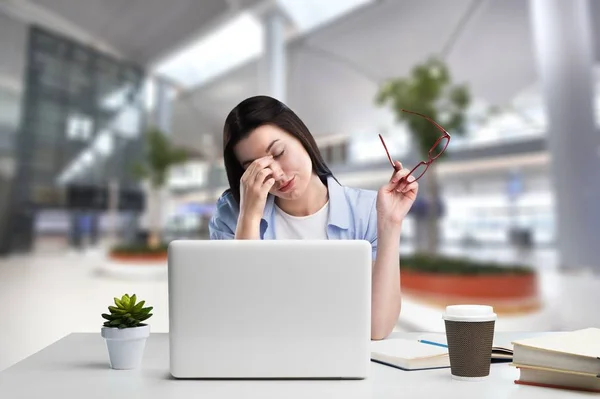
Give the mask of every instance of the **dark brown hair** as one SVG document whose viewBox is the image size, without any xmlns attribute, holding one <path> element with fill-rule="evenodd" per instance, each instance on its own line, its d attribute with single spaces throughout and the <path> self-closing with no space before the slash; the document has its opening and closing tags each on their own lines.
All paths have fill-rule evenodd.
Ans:
<svg viewBox="0 0 600 399">
<path fill-rule="evenodd" d="M 325 184 L 328 176 L 334 176 L 323 160 L 314 138 L 300 118 L 290 109 L 286 105 L 271 97 L 262 95 L 248 98 L 239 103 L 228 115 L 224 124 L 223 139 L 223 151 L 225 167 L 231 191 L 238 205 L 240 204 L 240 180 L 245 170 L 236 157 L 233 148 L 238 142 L 247 137 L 257 128 L 266 124 L 272 124 L 287 132 L 300 141 L 310 157 L 313 170 Z"/>
</svg>

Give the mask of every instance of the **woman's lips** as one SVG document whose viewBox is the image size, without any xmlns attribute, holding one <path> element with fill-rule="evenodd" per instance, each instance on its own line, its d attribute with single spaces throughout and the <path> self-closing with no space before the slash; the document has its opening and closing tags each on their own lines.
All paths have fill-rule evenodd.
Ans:
<svg viewBox="0 0 600 399">
<path fill-rule="evenodd" d="M 289 180 L 289 181 L 279 188 L 280 193 L 281 192 L 284 192 L 289 191 L 292 187 L 295 180 L 295 175 L 293 178 Z"/>
</svg>

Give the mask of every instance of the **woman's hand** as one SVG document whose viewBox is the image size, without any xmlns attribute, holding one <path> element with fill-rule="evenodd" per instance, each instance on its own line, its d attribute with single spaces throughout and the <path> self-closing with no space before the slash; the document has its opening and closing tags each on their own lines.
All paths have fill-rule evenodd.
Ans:
<svg viewBox="0 0 600 399">
<path fill-rule="evenodd" d="M 411 170 L 401 168 L 402 164 L 398 161 L 394 162 L 395 170 L 389 182 L 378 190 L 376 207 L 378 215 L 378 222 L 387 225 L 400 227 L 401 223 L 407 214 L 415 200 L 418 192 L 418 182 L 414 182 L 413 175 L 403 179 Z"/>
<path fill-rule="evenodd" d="M 256 219 L 260 219 L 263 214 L 267 196 L 275 181 L 274 177 L 272 177 L 273 171 L 269 166 L 273 163 L 273 156 L 269 155 L 264 157 L 257 159 L 250 164 L 240 179 L 240 216 L 245 218 Z"/>
</svg>

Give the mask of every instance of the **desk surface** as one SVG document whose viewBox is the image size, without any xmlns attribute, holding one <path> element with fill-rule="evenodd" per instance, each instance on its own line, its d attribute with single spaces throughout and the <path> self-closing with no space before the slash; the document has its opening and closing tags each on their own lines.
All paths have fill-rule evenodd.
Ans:
<svg viewBox="0 0 600 399">
<path fill-rule="evenodd" d="M 484 382 L 464 382 L 451 379 L 449 369 L 418 371 L 405 371 L 371 362 L 371 376 L 364 380 L 331 381 L 323 380 L 230 380 L 174 380 L 169 373 L 168 334 L 152 334 L 148 340 L 142 368 L 137 370 L 120 371 L 110 369 L 105 342 L 99 333 L 73 333 L 0 373 L 0 396 L 13 399 L 28 398 L 84 398 L 88 399 L 137 398 L 238 398 L 329 398 L 452 398 L 552 398 L 587 397 L 587 393 L 517 385 L 513 381 L 518 378 L 518 370 L 506 363 L 492 364 L 490 377 Z M 496 337 L 502 341 L 535 335 L 535 333 L 506 333 L 498 332 Z M 417 333 L 394 333 L 392 337 L 417 337 Z"/>
</svg>

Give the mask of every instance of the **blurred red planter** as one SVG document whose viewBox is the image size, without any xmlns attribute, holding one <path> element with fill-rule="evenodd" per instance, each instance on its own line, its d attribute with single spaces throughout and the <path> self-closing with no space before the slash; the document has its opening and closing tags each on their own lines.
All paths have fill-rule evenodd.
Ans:
<svg viewBox="0 0 600 399">
<path fill-rule="evenodd" d="M 168 260 L 168 255 L 165 251 L 165 253 L 147 254 L 133 254 L 111 253 L 109 256 L 111 260 L 118 262 L 129 262 L 136 263 L 140 262 L 149 263 L 158 263 L 163 264 Z"/>
<path fill-rule="evenodd" d="M 451 299 L 479 300 L 496 299 L 502 300 L 525 299 L 537 297 L 537 277 L 536 273 L 518 274 L 489 274 L 475 275 L 448 274 L 407 270 L 401 272 L 401 285 L 403 292 L 414 294 L 432 294 L 436 296 Z"/>
</svg>

